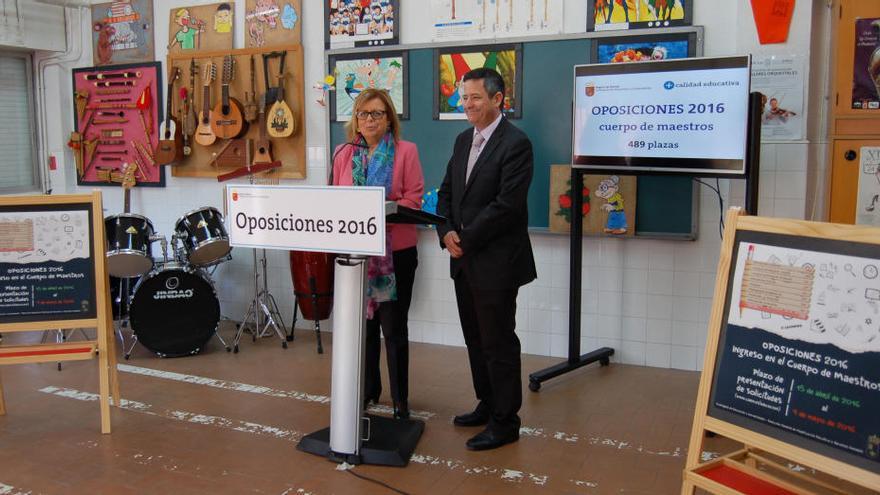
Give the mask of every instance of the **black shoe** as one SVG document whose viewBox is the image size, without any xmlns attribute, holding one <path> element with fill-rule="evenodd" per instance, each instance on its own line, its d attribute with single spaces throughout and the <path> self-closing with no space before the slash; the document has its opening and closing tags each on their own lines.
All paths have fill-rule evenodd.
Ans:
<svg viewBox="0 0 880 495">
<path fill-rule="evenodd" d="M 365 398 L 363 402 L 363 410 L 365 411 L 369 408 L 371 404 L 378 404 L 379 398 L 377 397 L 373 397 L 369 398 Z"/>
<path fill-rule="evenodd" d="M 472 412 L 454 416 L 453 425 L 466 427 L 481 426 L 488 424 L 489 420 L 489 414 L 481 404 Z"/>
<path fill-rule="evenodd" d="M 393 417 L 396 419 L 410 419 L 410 413 L 407 401 L 402 401 L 399 403 L 395 403 L 393 406 Z"/>
<path fill-rule="evenodd" d="M 467 441 L 466 445 L 468 449 L 477 451 L 494 449 L 510 443 L 518 441 L 519 437 L 518 431 L 511 434 L 499 434 L 487 428 Z"/>
</svg>

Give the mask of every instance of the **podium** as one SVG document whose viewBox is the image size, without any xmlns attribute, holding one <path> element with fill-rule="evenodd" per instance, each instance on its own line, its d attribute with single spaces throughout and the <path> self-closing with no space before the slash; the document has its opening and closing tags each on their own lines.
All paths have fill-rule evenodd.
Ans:
<svg viewBox="0 0 880 495">
<path fill-rule="evenodd" d="M 326 457 L 339 463 L 406 466 L 426 425 L 419 419 L 395 419 L 363 413 L 363 370 L 365 335 L 365 298 L 367 283 L 367 257 L 362 255 L 343 254 L 336 257 L 334 269 L 334 288 L 335 300 L 331 389 L 331 419 L 330 426 L 307 435 L 296 445 L 299 450 Z M 435 224 L 443 222 L 444 218 L 430 213 L 401 206 L 389 201 L 385 203 L 386 223 Z"/>
</svg>

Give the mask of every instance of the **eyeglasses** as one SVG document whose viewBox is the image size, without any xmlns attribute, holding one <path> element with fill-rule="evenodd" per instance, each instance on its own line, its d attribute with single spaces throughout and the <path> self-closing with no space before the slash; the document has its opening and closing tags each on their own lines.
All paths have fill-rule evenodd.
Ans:
<svg viewBox="0 0 880 495">
<path fill-rule="evenodd" d="M 356 117 L 360 120 L 365 120 L 369 117 L 372 117 L 373 120 L 378 120 L 386 115 L 386 111 L 380 110 L 370 111 L 372 112 L 364 111 L 359 111 L 355 113 Z"/>
</svg>

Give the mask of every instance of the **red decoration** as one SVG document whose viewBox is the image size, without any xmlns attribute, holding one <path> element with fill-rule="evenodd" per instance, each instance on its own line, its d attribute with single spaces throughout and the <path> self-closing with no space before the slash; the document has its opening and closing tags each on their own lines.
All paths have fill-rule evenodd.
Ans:
<svg viewBox="0 0 880 495">
<path fill-rule="evenodd" d="M 795 0 L 750 0 L 759 38 L 760 44 L 782 43 L 787 40 L 790 25 L 793 14 L 795 4 Z"/>
</svg>

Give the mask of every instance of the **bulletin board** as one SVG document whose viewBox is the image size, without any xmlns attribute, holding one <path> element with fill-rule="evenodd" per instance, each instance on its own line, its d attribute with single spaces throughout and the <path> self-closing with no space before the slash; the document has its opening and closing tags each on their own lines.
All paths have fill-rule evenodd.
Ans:
<svg viewBox="0 0 880 495">
<path fill-rule="evenodd" d="M 195 60 L 198 74 L 195 79 L 195 106 L 196 112 L 203 107 L 203 64 L 213 62 L 217 67 L 218 77 L 211 86 L 211 109 L 221 100 L 221 82 L 219 76 L 222 70 L 224 55 L 232 55 L 235 61 L 234 78 L 229 87 L 229 96 L 236 99 L 244 105 L 250 95 L 256 92 L 256 102 L 260 101 L 266 90 L 262 54 L 282 51 L 286 53 L 284 72 L 284 99 L 292 111 L 296 129 L 291 136 L 284 138 L 270 138 L 272 160 L 280 161 L 281 166 L 264 174 L 268 177 L 282 179 L 302 179 L 306 177 L 305 142 L 303 107 L 304 84 L 303 79 L 303 51 L 300 44 L 283 47 L 265 48 L 250 48 L 227 51 L 201 52 L 191 55 L 169 55 L 167 67 L 179 67 L 181 74 L 190 75 L 190 60 Z M 212 144 L 204 147 L 193 142 L 191 154 L 170 168 L 174 177 L 213 177 L 235 171 L 236 166 L 225 166 L 211 161 L 226 147 L 226 140 L 218 139 Z M 265 128 L 265 122 L 258 119 L 248 124 L 248 129 L 239 139 L 250 140 L 248 153 L 253 157 L 253 141 L 260 138 L 260 127 Z M 271 86 L 277 86 L 277 77 L 280 66 L 278 58 L 270 60 L 269 71 Z M 179 98 L 173 98 L 172 108 L 175 115 L 181 117 L 183 104 Z M 266 115 L 276 99 L 270 96 L 265 111 Z M 188 86 L 189 77 L 183 76 L 181 84 Z M 254 62 L 252 71 L 251 56 Z"/>
<path fill-rule="evenodd" d="M 124 163 L 136 163 L 139 169 L 135 176 L 138 186 L 165 187 L 165 168 L 153 164 L 152 154 L 158 143 L 158 124 L 163 118 L 163 93 L 161 69 L 159 61 L 135 64 L 107 65 L 98 67 L 76 68 L 72 70 L 72 84 L 74 96 L 74 131 L 82 135 L 82 150 L 74 149 L 75 154 L 82 151 L 82 157 L 76 157 L 75 161 L 82 161 L 82 173 L 77 173 L 77 185 L 120 185 L 114 178 L 120 177 Z M 140 99 L 146 108 L 142 110 L 137 107 Z"/>
<path fill-rule="evenodd" d="M 604 36 L 600 33 L 591 33 L 583 37 L 522 43 L 522 118 L 510 120 L 530 137 L 534 154 L 534 173 L 528 196 L 529 227 L 536 230 L 546 230 L 549 226 L 550 173 L 552 164 L 569 163 L 571 159 L 571 102 L 573 87 L 572 66 L 591 62 L 594 42 Z M 434 51 L 437 43 L 427 47 L 409 50 L 409 99 L 410 117 L 402 126 L 402 139 L 417 143 L 427 191 L 440 187 L 456 136 L 469 127 L 468 121 L 442 121 L 433 119 Z M 635 221 L 635 236 L 695 239 L 698 204 L 695 185 L 690 178 L 662 176 L 639 176 L 637 182 L 638 208 Z M 702 27 L 668 28 L 661 33 L 690 33 L 690 40 L 696 55 L 702 54 Z M 331 150 L 345 141 L 344 124 L 332 122 L 330 126 Z M 638 40 L 640 36 L 656 36 L 659 32 L 641 30 L 632 40 Z M 330 51 L 331 55 L 357 51 Z"/>
<path fill-rule="evenodd" d="M 880 228 L 743 216 L 734 208 L 727 214 L 705 356 L 687 465 L 689 471 L 698 466 L 704 432 L 710 431 L 784 458 L 869 488 L 880 486 L 880 369 L 880 319 L 875 315 L 880 307 L 880 291 L 875 287 L 880 271 Z M 687 480 L 699 479 L 689 472 Z"/>
</svg>

